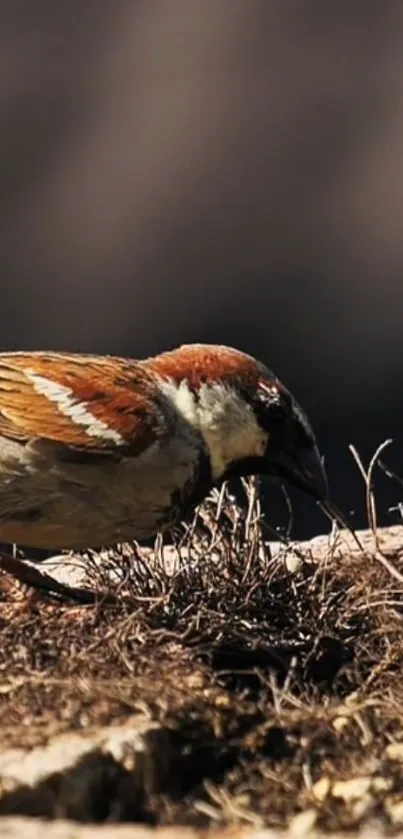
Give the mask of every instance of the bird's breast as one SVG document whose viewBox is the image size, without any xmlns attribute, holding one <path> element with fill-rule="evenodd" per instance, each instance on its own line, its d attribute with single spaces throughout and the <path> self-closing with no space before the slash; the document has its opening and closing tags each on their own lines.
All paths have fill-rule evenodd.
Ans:
<svg viewBox="0 0 403 839">
<path fill-rule="evenodd" d="M 47 549 L 84 549 L 149 538 L 175 523 L 198 502 L 209 489 L 206 455 L 195 438 L 173 438 L 161 445 L 157 444 L 139 457 L 127 458 L 117 462 L 99 460 L 95 463 L 66 461 L 62 459 L 51 460 L 49 455 L 30 457 L 28 449 L 14 444 L 0 446 L 0 541 Z"/>
</svg>

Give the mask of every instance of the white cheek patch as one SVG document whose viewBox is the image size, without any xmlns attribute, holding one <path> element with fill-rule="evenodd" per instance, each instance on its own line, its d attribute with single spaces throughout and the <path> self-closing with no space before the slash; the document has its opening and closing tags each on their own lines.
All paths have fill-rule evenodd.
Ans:
<svg viewBox="0 0 403 839">
<path fill-rule="evenodd" d="M 244 398 L 234 389 L 219 381 L 213 384 L 205 383 L 200 386 L 197 399 L 184 379 L 178 384 L 169 380 L 160 379 L 161 387 L 173 402 L 177 410 L 202 436 L 209 452 L 212 474 L 214 479 L 220 478 L 234 461 L 253 456 L 263 456 L 267 445 L 268 435 L 259 425 L 252 409 L 246 405 Z"/>
<path fill-rule="evenodd" d="M 201 431 L 209 449 L 212 469 L 214 478 L 220 478 L 231 464 L 246 458 L 263 456 L 267 445 L 268 435 L 259 425 L 252 409 L 246 405 L 242 396 L 229 388 L 212 386 L 200 394 L 199 414 Z"/>
<path fill-rule="evenodd" d="M 30 370 L 25 370 L 24 372 L 27 378 L 32 384 L 36 392 L 46 397 L 56 405 L 61 414 L 69 418 L 76 424 L 85 428 L 87 434 L 92 437 L 110 441 L 118 445 L 123 445 L 125 441 L 121 434 L 108 426 L 106 422 L 95 417 L 88 408 L 88 403 L 77 401 L 72 389 L 53 381 Z"/>
</svg>

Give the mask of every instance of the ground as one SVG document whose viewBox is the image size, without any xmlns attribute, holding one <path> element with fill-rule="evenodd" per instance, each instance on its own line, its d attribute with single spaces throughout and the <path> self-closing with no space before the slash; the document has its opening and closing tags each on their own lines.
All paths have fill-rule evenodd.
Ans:
<svg viewBox="0 0 403 839">
<path fill-rule="evenodd" d="M 163 548 L 150 557 L 126 549 L 109 554 L 100 566 L 92 555 L 84 558 L 88 585 L 97 592 L 95 603 L 83 605 L 32 592 L 2 572 L 0 577 L 0 834 L 10 815 L 74 819 L 87 822 L 116 821 L 158 826 L 181 825 L 200 830 L 286 828 L 331 832 L 369 827 L 388 833 L 403 827 L 403 690 L 402 686 L 403 526 L 361 534 L 362 551 L 344 531 L 300 545 L 278 546 L 269 541 L 261 519 L 255 485 L 246 488 L 249 503 L 244 513 L 227 491 L 210 499 L 168 563 Z M 129 761 L 98 748 L 70 763 L 68 769 L 42 773 L 40 780 L 11 781 L 1 762 L 9 759 L 75 737 L 100 736 L 98 732 L 132 731 L 139 721 L 151 730 L 144 738 L 142 772 Z M 77 804 L 77 777 L 81 798 Z"/>
</svg>

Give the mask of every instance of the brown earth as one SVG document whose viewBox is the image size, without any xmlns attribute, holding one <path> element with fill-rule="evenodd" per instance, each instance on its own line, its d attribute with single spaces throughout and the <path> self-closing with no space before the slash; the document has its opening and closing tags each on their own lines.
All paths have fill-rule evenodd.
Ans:
<svg viewBox="0 0 403 839">
<path fill-rule="evenodd" d="M 287 547 L 268 541 L 252 485 L 245 514 L 228 494 L 208 500 L 174 558 L 164 550 L 142 554 L 126 548 L 105 557 L 101 567 L 91 555 L 85 558 L 86 582 L 97 594 L 95 604 L 82 605 L 31 591 L 0 572 L 0 836 L 92 836 L 91 829 L 78 824 L 105 823 L 105 835 L 148 837 L 148 827 L 175 828 L 162 836 L 191 836 L 185 828 L 227 836 L 271 836 L 264 830 L 290 828 L 293 836 L 313 830 L 331 832 L 366 828 L 372 835 L 403 829 L 403 690 L 402 685 L 403 527 L 397 527 L 359 534 L 362 550 L 345 531 Z M 214 520 L 220 511 L 220 530 Z"/>
</svg>

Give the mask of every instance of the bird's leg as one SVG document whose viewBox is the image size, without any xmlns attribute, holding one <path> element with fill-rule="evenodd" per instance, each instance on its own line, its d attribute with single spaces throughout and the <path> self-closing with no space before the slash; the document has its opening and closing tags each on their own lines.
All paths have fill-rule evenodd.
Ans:
<svg viewBox="0 0 403 839">
<path fill-rule="evenodd" d="M 92 604 L 98 602 L 100 599 L 115 602 L 117 601 L 109 595 L 105 597 L 99 596 L 96 593 L 86 589 L 71 587 L 56 580 L 31 565 L 26 564 L 24 561 L 10 555 L 0 552 L 0 569 L 5 571 L 22 584 L 29 586 L 39 592 L 51 594 L 57 594 L 65 599 L 69 599 L 84 605 Z"/>
</svg>

